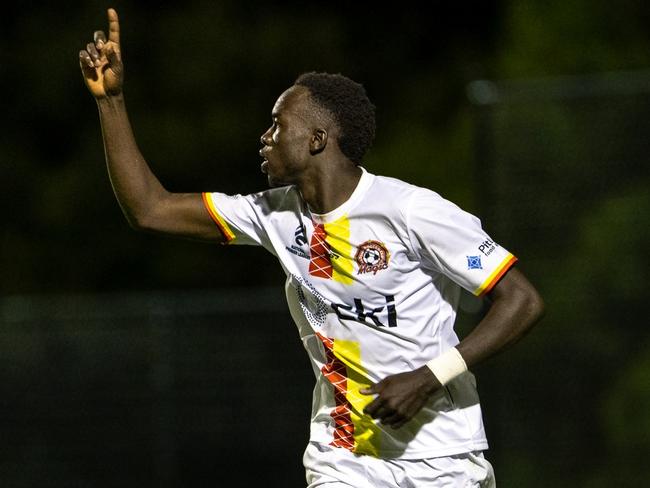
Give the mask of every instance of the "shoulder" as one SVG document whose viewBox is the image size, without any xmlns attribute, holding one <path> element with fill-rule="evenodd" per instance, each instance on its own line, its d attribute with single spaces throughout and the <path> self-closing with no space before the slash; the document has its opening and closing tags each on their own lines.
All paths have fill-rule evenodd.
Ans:
<svg viewBox="0 0 650 488">
<path fill-rule="evenodd" d="M 417 187 L 413 194 L 409 208 L 409 212 L 416 220 L 423 218 L 430 221 L 436 221 L 441 223 L 453 221 L 458 225 L 464 223 L 470 225 L 480 225 L 480 219 L 474 215 L 460 207 L 459 205 L 436 192 L 427 188 Z"/>
<path fill-rule="evenodd" d="M 373 186 L 376 190 L 383 191 L 387 191 L 393 194 L 398 194 L 400 195 L 409 194 L 422 188 L 394 177 L 379 175 L 372 175 L 373 179 Z"/>
<path fill-rule="evenodd" d="M 394 177 L 379 175 L 372 175 L 373 180 L 369 192 L 369 196 L 376 205 L 390 208 L 406 215 L 410 202 L 418 191 L 423 189 L 417 186 Z"/>
<path fill-rule="evenodd" d="M 433 201 L 446 201 L 441 195 L 430 189 L 410 183 L 394 177 L 379 175 L 372 175 L 374 179 L 373 185 L 375 192 L 388 192 L 385 194 L 392 196 L 405 196 L 423 199 L 429 199 Z"/>
<path fill-rule="evenodd" d="M 460 213 L 469 215 L 453 202 L 445 198 L 435 191 L 428 188 L 422 187 L 393 177 L 374 175 L 373 194 L 377 199 L 399 209 L 406 216 L 412 213 L 434 213 L 442 216 L 444 215 Z"/>
<path fill-rule="evenodd" d="M 284 187 L 274 188 L 247 195 L 243 197 L 249 200 L 251 204 L 264 210 L 273 211 L 291 210 L 301 206 L 302 202 L 300 194 L 295 186 L 286 186 Z M 241 197 L 240 194 L 234 197 Z"/>
<path fill-rule="evenodd" d="M 464 227 L 481 227 L 480 219 L 468 212 L 452 201 L 444 197 L 439 193 L 431 189 L 416 185 L 393 177 L 374 175 L 373 192 L 373 200 L 383 207 L 384 211 L 394 216 L 400 215 L 408 229 L 429 228 L 435 227 L 441 229 Z"/>
</svg>

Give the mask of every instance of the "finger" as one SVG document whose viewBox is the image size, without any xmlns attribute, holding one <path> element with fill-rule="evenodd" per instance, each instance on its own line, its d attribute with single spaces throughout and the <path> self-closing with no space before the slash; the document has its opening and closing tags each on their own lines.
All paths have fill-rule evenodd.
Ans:
<svg viewBox="0 0 650 488">
<path fill-rule="evenodd" d="M 394 409 L 390 407 L 383 401 L 376 401 L 379 399 L 375 399 L 375 401 L 366 408 L 363 412 L 369 415 L 373 418 L 382 421 L 387 417 L 396 413 Z"/>
<path fill-rule="evenodd" d="M 101 43 L 104 44 L 106 43 L 106 37 L 104 32 L 100 30 L 94 32 L 93 37 L 95 44 Z"/>
<path fill-rule="evenodd" d="M 121 63 L 121 59 L 119 51 L 119 47 L 116 44 L 110 43 L 106 45 L 104 53 L 108 59 L 109 63 L 112 67 L 117 67 Z"/>
<path fill-rule="evenodd" d="M 368 386 L 368 387 L 360 389 L 359 392 L 360 394 L 365 395 L 369 395 L 377 393 L 376 389 L 375 391 L 376 384 L 372 384 Z"/>
<path fill-rule="evenodd" d="M 120 40 L 120 32 L 119 21 L 117 13 L 114 9 L 110 8 L 108 9 L 109 31 L 109 35 L 108 40 L 119 44 Z"/>
<path fill-rule="evenodd" d="M 392 409 L 386 406 L 383 405 L 378 408 L 373 417 L 374 418 L 379 419 L 382 423 L 386 423 L 386 419 L 394 415 L 395 415 L 396 412 Z"/>
<path fill-rule="evenodd" d="M 400 428 L 407 423 L 410 419 L 408 418 L 402 418 L 402 419 L 395 422 L 391 425 L 389 426 L 394 429 L 398 429 Z"/>
<path fill-rule="evenodd" d="M 388 415 L 382 419 L 382 423 L 386 425 L 388 425 L 394 428 L 397 428 L 396 425 L 403 425 L 403 424 L 406 420 L 406 418 L 401 414 L 397 412 L 394 413 L 390 415 Z"/>
<path fill-rule="evenodd" d="M 82 67 L 93 68 L 94 68 L 94 64 L 92 59 L 88 52 L 82 49 L 79 53 L 80 64 Z"/>
<path fill-rule="evenodd" d="M 96 48 L 94 43 L 88 43 L 86 47 L 86 51 L 89 55 L 95 66 L 99 66 L 100 62 L 99 61 L 99 54 Z"/>
<path fill-rule="evenodd" d="M 95 69 L 94 64 L 90 56 L 86 51 L 83 50 L 79 52 L 79 58 L 80 66 L 85 77 L 89 79 L 96 80 L 97 78 L 97 73 Z"/>
<path fill-rule="evenodd" d="M 383 401 L 378 397 L 377 397 L 364 408 L 363 412 L 368 415 L 374 418 L 377 411 L 381 406 Z"/>
</svg>

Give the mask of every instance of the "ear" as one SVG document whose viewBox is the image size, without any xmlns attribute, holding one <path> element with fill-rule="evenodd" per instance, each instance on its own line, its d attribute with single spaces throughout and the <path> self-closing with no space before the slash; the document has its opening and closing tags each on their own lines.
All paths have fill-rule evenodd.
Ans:
<svg viewBox="0 0 650 488">
<path fill-rule="evenodd" d="M 324 129 L 315 129 L 312 134 L 310 141 L 310 154 L 314 155 L 319 153 L 323 151 L 327 145 L 328 137 L 328 132 Z"/>
</svg>

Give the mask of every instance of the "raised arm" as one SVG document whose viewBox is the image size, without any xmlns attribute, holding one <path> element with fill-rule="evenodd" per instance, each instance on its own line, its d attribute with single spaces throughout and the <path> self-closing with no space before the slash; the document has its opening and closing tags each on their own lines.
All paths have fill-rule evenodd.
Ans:
<svg viewBox="0 0 650 488">
<path fill-rule="evenodd" d="M 124 214 L 132 227 L 141 230 L 170 234 L 194 239 L 223 242 L 223 237 L 209 215 L 203 204 L 201 194 L 197 193 L 187 194 L 171 193 L 166 190 L 151 170 L 137 146 L 128 117 L 122 89 L 124 69 L 121 52 L 119 20 L 115 9 L 108 9 L 109 33 L 107 40 L 103 31 L 95 31 L 93 42 L 87 44 L 86 48 L 79 53 L 80 64 L 85 83 L 98 105 L 108 173 L 115 195 Z"/>
</svg>

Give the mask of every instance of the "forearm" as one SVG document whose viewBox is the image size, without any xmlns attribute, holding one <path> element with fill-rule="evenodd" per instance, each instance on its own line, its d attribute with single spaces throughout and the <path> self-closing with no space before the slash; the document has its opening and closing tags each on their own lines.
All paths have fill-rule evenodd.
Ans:
<svg viewBox="0 0 650 488">
<path fill-rule="evenodd" d="M 122 210 L 130 224 L 135 227 L 142 227 L 154 203 L 168 194 L 149 167 L 137 146 L 129 120 L 123 95 L 114 96 L 97 99 L 107 166 L 109 177 L 116 197 Z"/>
</svg>

